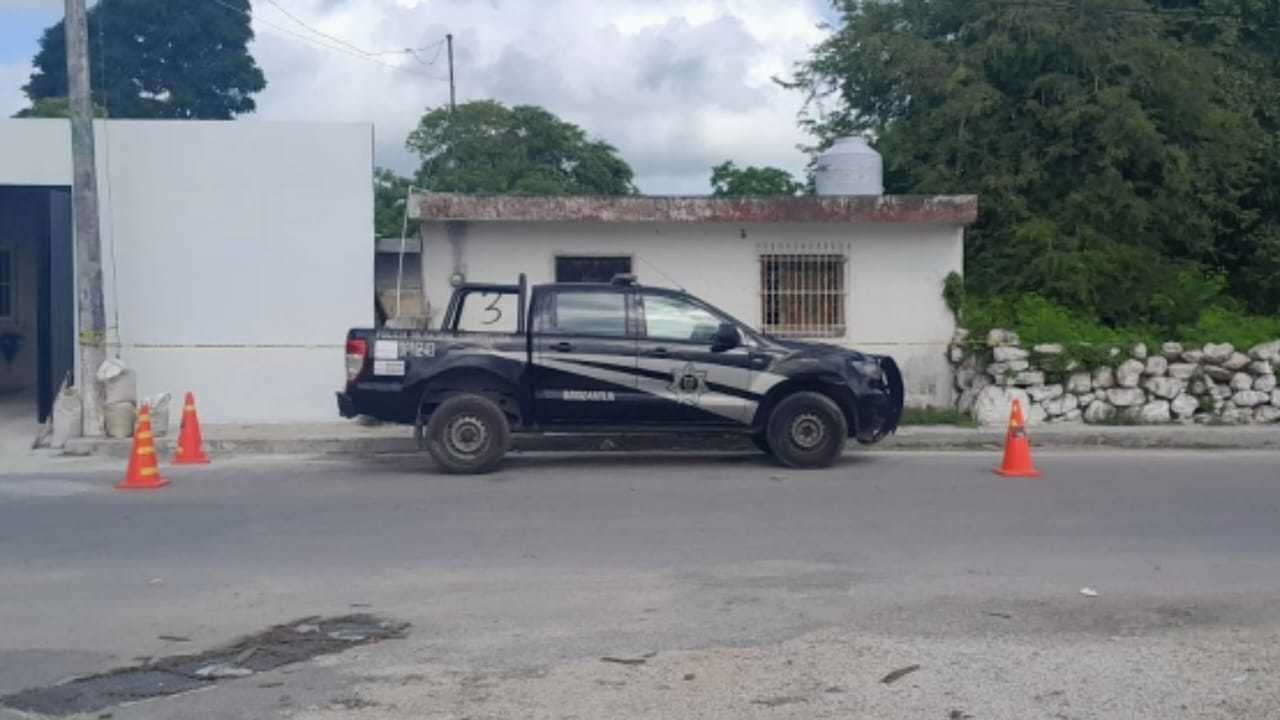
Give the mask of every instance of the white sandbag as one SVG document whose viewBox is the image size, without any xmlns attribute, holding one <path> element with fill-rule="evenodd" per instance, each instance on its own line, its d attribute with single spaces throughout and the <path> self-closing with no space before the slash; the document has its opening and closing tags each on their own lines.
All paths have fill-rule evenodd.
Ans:
<svg viewBox="0 0 1280 720">
<path fill-rule="evenodd" d="M 108 358 L 101 364 L 96 373 L 97 380 L 105 383 L 117 377 L 128 368 L 120 358 Z"/>
<path fill-rule="evenodd" d="M 82 436 L 82 423 L 83 413 L 79 394 L 77 389 L 68 387 L 64 384 L 54 401 L 51 419 L 51 431 L 49 439 L 49 446 L 55 448 L 63 448 L 68 440 Z"/>
<path fill-rule="evenodd" d="M 130 403 L 136 404 L 137 398 L 136 374 L 130 369 L 118 358 L 110 358 L 103 362 L 96 374 L 98 379 L 104 386 L 105 404 Z"/>
<path fill-rule="evenodd" d="M 126 438 L 131 437 L 136 424 L 137 408 L 132 402 L 118 402 L 105 405 L 104 410 L 104 419 L 106 435 L 111 438 Z"/>
<path fill-rule="evenodd" d="M 165 436 L 168 432 L 170 420 L 170 405 L 173 397 L 167 392 L 147 397 L 144 403 L 150 407 L 151 422 L 153 434 L 157 437 Z"/>
</svg>

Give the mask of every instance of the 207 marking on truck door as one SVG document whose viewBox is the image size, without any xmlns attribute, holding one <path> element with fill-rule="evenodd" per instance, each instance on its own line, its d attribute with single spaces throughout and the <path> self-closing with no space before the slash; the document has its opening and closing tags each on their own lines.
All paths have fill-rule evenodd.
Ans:
<svg viewBox="0 0 1280 720">
<path fill-rule="evenodd" d="M 402 341 L 400 349 L 400 357 L 413 358 L 432 358 L 436 356 L 436 343 L 423 341 Z"/>
</svg>

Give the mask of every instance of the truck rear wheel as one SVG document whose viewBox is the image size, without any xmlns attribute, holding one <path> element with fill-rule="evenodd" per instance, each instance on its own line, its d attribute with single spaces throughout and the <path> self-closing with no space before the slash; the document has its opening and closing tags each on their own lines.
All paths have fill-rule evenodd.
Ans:
<svg viewBox="0 0 1280 720">
<path fill-rule="evenodd" d="M 797 392 L 782 399 L 770 414 L 767 426 L 768 445 L 775 457 L 788 466 L 796 468 L 817 468 L 830 466 L 842 453 L 847 435 L 847 422 L 841 410 L 830 398 L 815 392 Z"/>
<path fill-rule="evenodd" d="M 497 404 L 485 397 L 473 394 L 462 394 L 447 399 L 434 410 L 425 428 L 425 442 L 430 455 L 446 472 L 458 474 L 473 474 L 489 472 L 500 462 L 509 447 L 510 431 L 506 417 Z"/>
</svg>

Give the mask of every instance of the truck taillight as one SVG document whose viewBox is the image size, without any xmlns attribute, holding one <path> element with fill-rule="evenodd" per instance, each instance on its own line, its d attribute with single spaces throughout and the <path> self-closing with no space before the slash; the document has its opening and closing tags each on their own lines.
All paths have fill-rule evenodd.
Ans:
<svg viewBox="0 0 1280 720">
<path fill-rule="evenodd" d="M 362 339 L 348 339 L 346 343 L 346 367 L 347 381 L 352 382 L 358 378 L 364 370 L 366 362 L 368 345 L 366 341 Z"/>
</svg>

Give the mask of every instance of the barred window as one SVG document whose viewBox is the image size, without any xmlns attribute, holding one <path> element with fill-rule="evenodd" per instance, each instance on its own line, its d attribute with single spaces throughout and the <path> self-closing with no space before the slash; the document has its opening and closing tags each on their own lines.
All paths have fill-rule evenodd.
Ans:
<svg viewBox="0 0 1280 720">
<path fill-rule="evenodd" d="M 842 253 L 806 253 L 802 254 L 762 253 L 760 257 L 762 310 L 762 329 L 765 333 L 788 337 L 843 337 L 846 333 L 846 256 Z"/>
</svg>

